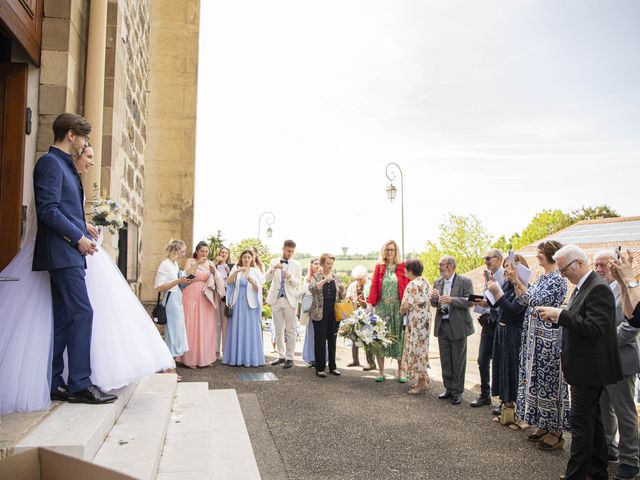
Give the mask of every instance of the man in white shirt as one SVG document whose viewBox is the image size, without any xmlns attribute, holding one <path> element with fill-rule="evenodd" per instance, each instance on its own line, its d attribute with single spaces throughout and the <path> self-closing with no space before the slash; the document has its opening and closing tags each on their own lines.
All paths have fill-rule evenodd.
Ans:
<svg viewBox="0 0 640 480">
<path fill-rule="evenodd" d="M 293 259 L 296 245 L 293 240 L 286 240 L 283 245 L 282 259 L 271 260 L 265 276 L 265 282 L 272 282 L 267 297 L 267 303 L 271 305 L 274 325 L 276 334 L 276 347 L 278 354 L 278 359 L 272 362 L 271 365 L 283 364 L 284 369 L 292 368 L 295 349 L 297 320 L 295 313 L 298 301 L 297 297 L 301 276 L 301 268 L 298 262 Z M 285 329 L 286 331 L 286 351 L 285 348 Z"/>
</svg>

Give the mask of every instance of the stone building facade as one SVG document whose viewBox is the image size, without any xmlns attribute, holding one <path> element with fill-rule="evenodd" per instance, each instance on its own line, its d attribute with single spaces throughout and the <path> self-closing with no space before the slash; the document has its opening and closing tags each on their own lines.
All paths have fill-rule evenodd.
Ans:
<svg viewBox="0 0 640 480">
<path fill-rule="evenodd" d="M 32 128 L 25 127 L 15 145 L 0 149 L 0 179 L 3 172 L 20 172 L 21 181 L 18 189 L 5 179 L 0 185 L 0 198 L 14 215 L 0 215 L 0 229 L 11 231 L 8 253 L 0 259 L 0 270 L 17 250 L 27 207 L 34 200 L 31 174 L 37 158 L 47 151 L 53 140 L 51 125 L 57 114 L 66 111 L 83 114 L 94 126 L 91 138 L 97 163 L 83 181 L 88 202 L 93 196 L 93 185 L 98 184 L 99 193 L 120 203 L 128 228 L 115 236 L 106 235 L 104 246 L 113 257 L 134 290 L 145 300 L 152 300 L 155 271 L 168 239 L 181 237 L 190 247 L 192 242 L 199 9 L 199 0 L 3 0 L 9 8 L 0 8 L 0 60 L 18 72 L 17 81 L 7 76 L 6 85 L 13 85 L 16 101 L 2 104 L 3 113 L 30 111 Z"/>
</svg>

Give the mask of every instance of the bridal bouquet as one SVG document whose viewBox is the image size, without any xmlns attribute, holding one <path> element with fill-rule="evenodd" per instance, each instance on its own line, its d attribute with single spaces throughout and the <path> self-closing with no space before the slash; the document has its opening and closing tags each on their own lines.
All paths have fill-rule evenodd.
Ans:
<svg viewBox="0 0 640 480">
<path fill-rule="evenodd" d="M 375 352 L 379 352 L 394 341 L 394 336 L 389 335 L 385 322 L 377 315 L 363 308 L 359 308 L 350 316 L 340 322 L 338 333 L 345 338 L 351 340 L 358 346 L 365 346 Z"/>
<path fill-rule="evenodd" d="M 98 188 L 97 184 L 94 184 L 94 196 L 90 212 L 92 223 L 97 226 L 105 226 L 113 235 L 123 228 L 124 224 L 122 216 L 120 212 L 120 206 L 114 200 L 101 198 L 98 194 Z"/>
</svg>

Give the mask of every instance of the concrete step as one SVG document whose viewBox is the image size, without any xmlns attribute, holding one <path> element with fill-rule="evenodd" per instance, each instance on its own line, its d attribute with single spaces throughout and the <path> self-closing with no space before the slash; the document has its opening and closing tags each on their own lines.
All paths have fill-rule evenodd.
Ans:
<svg viewBox="0 0 640 480">
<path fill-rule="evenodd" d="M 178 385 L 157 476 L 158 480 L 202 480 L 216 477 L 213 465 L 215 460 L 211 457 L 211 410 L 207 382 L 185 382 Z"/>
<path fill-rule="evenodd" d="M 27 449 L 37 447 L 44 447 L 88 461 L 93 459 L 138 385 L 134 384 L 112 392 L 118 394 L 118 400 L 114 403 L 103 405 L 92 405 L 63 403 L 50 414 L 34 429 L 14 447 L 14 452 L 18 453 Z"/>
<path fill-rule="evenodd" d="M 211 429 L 212 435 L 211 450 L 216 478 L 240 480 L 257 480 L 261 478 L 257 464 L 238 399 L 235 390 L 225 389 L 209 391 L 209 402 L 211 414 Z"/>
<path fill-rule="evenodd" d="M 139 479 L 155 479 L 164 443 L 176 389 L 177 380 L 175 374 L 156 374 L 148 377 L 141 382 L 93 460 L 94 463 L 126 474 Z"/>
</svg>

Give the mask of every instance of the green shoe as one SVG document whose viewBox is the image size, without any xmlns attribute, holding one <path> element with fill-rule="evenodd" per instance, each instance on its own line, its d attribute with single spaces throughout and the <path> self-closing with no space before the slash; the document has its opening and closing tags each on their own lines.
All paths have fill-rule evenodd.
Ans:
<svg viewBox="0 0 640 480">
<path fill-rule="evenodd" d="M 399 377 L 398 379 L 399 383 L 406 383 L 408 382 L 408 378 L 403 376 L 404 377 Z"/>
<path fill-rule="evenodd" d="M 385 381 L 385 377 L 383 376 L 378 376 L 376 377 L 375 378 L 375 382 L 383 382 Z"/>
</svg>

